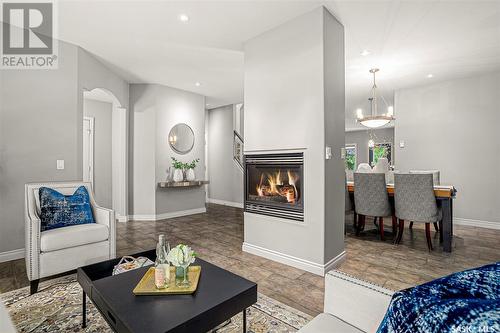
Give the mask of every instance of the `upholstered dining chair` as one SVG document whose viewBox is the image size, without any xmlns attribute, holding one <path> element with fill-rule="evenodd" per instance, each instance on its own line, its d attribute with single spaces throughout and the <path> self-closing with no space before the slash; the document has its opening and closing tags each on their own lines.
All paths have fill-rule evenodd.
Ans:
<svg viewBox="0 0 500 333">
<path fill-rule="evenodd" d="M 412 174 L 432 174 L 433 176 L 433 181 L 434 185 L 439 185 L 440 183 L 440 171 L 438 170 L 409 170 L 409 173 Z M 434 223 L 434 227 L 437 232 L 439 232 L 439 228 L 437 223 Z M 410 222 L 409 227 L 409 229 L 412 229 L 413 226 L 413 222 Z"/>
<path fill-rule="evenodd" d="M 115 257 L 116 245 L 115 216 L 113 210 L 100 207 L 96 204 L 90 183 L 84 182 L 52 182 L 48 183 L 30 183 L 25 185 L 25 259 L 28 278 L 31 286 L 31 295 L 37 291 L 39 279 L 65 272 L 93 263 L 110 259 Z M 64 195 L 71 195 L 81 186 L 85 186 L 89 195 L 91 209 L 95 223 L 74 225 L 41 231 L 41 209 L 39 193 L 41 187 L 46 187 L 54 190 Z"/>
<path fill-rule="evenodd" d="M 381 173 L 364 173 L 356 172 L 354 175 L 354 199 L 355 213 L 358 214 L 356 234 L 359 235 L 365 224 L 366 216 L 371 216 L 379 219 L 379 228 L 381 240 L 384 240 L 384 217 L 392 216 L 392 212 L 386 186 L 385 175 Z M 395 219 L 392 219 L 393 234 L 396 230 L 396 223 Z"/>
<path fill-rule="evenodd" d="M 404 227 L 404 222 L 408 221 L 425 223 L 425 231 L 429 252 L 433 249 L 430 231 L 430 223 L 437 223 L 441 220 L 440 212 L 437 206 L 434 190 L 433 175 L 429 173 L 416 174 L 402 173 L 396 173 L 394 186 L 395 214 L 399 221 L 399 231 L 395 243 L 399 244 L 402 238 Z"/>
</svg>

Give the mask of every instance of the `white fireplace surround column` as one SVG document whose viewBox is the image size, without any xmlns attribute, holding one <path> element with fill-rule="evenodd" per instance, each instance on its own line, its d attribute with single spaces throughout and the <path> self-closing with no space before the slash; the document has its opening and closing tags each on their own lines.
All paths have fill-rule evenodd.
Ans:
<svg viewBox="0 0 500 333">
<path fill-rule="evenodd" d="M 264 154 L 302 152 L 304 156 L 303 178 L 304 222 L 244 212 L 244 239 L 243 250 L 261 256 L 321 275 L 341 263 L 345 256 L 344 245 L 344 163 L 339 153 L 344 144 L 345 122 L 344 79 L 344 28 L 325 7 L 320 7 L 250 40 L 245 45 L 245 84 L 244 99 L 245 103 L 244 128 L 245 154 Z M 333 159 L 325 160 L 325 146 L 332 147 Z"/>
</svg>

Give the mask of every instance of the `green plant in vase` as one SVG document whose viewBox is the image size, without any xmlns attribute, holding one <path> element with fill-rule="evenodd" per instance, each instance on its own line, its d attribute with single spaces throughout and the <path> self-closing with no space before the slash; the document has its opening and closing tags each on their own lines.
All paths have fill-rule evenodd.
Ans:
<svg viewBox="0 0 500 333">
<path fill-rule="evenodd" d="M 196 253 L 188 246 L 183 244 L 180 244 L 175 247 L 171 249 L 167 257 L 168 261 L 177 268 L 181 267 L 183 271 L 183 280 L 180 282 L 175 281 L 177 285 L 184 288 L 188 288 L 190 286 L 190 282 L 187 277 L 188 267 L 194 262 L 196 257 Z"/>
<path fill-rule="evenodd" d="M 192 161 L 193 162 L 183 164 L 186 171 L 186 179 L 189 181 L 191 181 L 195 180 L 196 177 L 195 176 L 194 169 L 199 161 L 199 159 L 196 159 Z"/>
<path fill-rule="evenodd" d="M 184 163 L 183 163 L 175 158 L 173 157 L 171 157 L 172 161 L 172 166 L 174 169 L 173 180 L 177 182 L 183 181 L 184 179 Z"/>
</svg>

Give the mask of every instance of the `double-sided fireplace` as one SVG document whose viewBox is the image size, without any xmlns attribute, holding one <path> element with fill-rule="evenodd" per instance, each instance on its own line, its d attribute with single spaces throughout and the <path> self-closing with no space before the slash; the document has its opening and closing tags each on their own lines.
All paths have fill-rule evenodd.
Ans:
<svg viewBox="0 0 500 333">
<path fill-rule="evenodd" d="M 303 153 L 287 153 L 283 154 L 271 154 L 245 155 L 245 211 L 253 213 L 295 220 L 300 221 L 304 221 L 303 196 Z"/>
</svg>

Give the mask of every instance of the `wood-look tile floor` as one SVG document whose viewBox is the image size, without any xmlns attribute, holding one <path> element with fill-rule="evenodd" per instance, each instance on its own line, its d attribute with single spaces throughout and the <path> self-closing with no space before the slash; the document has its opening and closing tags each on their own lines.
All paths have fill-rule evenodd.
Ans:
<svg viewBox="0 0 500 333">
<path fill-rule="evenodd" d="M 120 256 L 154 248 L 156 244 L 158 234 L 165 233 L 171 244 L 183 243 L 191 245 L 203 259 L 213 263 L 258 283 L 259 291 L 308 314 L 315 315 L 322 312 L 324 283 L 323 278 L 310 273 L 243 252 L 241 248 L 243 237 L 243 214 L 241 209 L 215 205 L 208 205 L 207 213 L 154 222 L 137 222 L 119 223 L 117 229 L 117 254 Z M 348 258 L 339 269 L 353 275 L 394 290 L 410 287 L 454 272 L 500 260 L 500 230 L 494 230 L 461 226 L 456 226 L 454 231 L 455 237 L 453 253 L 443 253 L 436 234 L 434 239 L 435 251 L 428 252 L 422 227 L 416 223 L 411 233 L 406 227 L 402 244 L 398 246 L 392 245 L 392 236 L 388 232 L 386 241 L 381 242 L 374 231 L 369 229 L 372 224 L 367 221 L 367 230 L 357 238 L 352 234 L 352 216 L 346 216 L 347 235 L 345 243 Z M 29 285 L 25 272 L 24 260 L 16 260 L 0 264 L 0 293 Z"/>
</svg>

